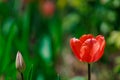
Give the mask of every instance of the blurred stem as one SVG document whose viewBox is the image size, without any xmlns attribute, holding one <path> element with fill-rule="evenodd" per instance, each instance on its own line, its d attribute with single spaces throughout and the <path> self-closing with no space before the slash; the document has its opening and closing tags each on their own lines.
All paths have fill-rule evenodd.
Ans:
<svg viewBox="0 0 120 80">
<path fill-rule="evenodd" d="M 21 71 L 21 76 L 22 80 L 24 80 L 24 77 L 22 72 Z"/>
<path fill-rule="evenodd" d="M 88 62 L 88 80 L 91 80 L 91 73 L 90 64 Z"/>
<path fill-rule="evenodd" d="M 17 80 L 24 80 L 24 77 L 22 72 L 18 71 L 17 70 L 17 74 L 16 77 L 17 75 Z"/>
</svg>

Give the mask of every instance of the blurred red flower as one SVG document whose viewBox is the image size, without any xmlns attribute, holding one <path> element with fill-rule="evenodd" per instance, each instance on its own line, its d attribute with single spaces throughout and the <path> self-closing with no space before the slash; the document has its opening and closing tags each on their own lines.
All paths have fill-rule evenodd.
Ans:
<svg viewBox="0 0 120 80">
<path fill-rule="evenodd" d="M 45 1 L 44 3 L 43 1 L 42 10 L 43 15 L 48 16 L 52 16 L 54 14 L 55 8 L 55 4 L 51 1 Z"/>
<path fill-rule="evenodd" d="M 86 34 L 88 35 L 84 35 L 78 39 L 74 38 L 70 39 L 70 45 L 72 50 L 75 55 L 80 61 L 90 63 L 98 61 L 102 56 L 104 52 L 105 45 L 105 41 L 104 36 L 100 35 L 98 35 L 95 39 L 94 36 L 91 34 Z"/>
</svg>

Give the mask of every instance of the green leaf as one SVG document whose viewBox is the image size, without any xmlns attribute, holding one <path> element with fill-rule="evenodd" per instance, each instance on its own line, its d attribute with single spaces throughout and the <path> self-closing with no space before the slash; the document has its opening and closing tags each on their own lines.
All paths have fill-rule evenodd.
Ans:
<svg viewBox="0 0 120 80">
<path fill-rule="evenodd" d="M 12 22 L 12 23 L 6 26 L 11 26 L 7 40 L 6 44 L 5 45 L 6 49 L 5 47 L 5 51 L 3 55 L 1 56 L 5 56 L 1 59 L 4 61 L 3 66 L 1 70 L 1 71 L 5 71 L 10 61 L 10 56 L 11 56 L 10 52 L 11 54 L 12 42 L 13 41 L 15 34 L 16 36 L 16 24 Z"/>
<path fill-rule="evenodd" d="M 32 76 L 33 70 L 33 64 L 32 64 L 29 71 L 28 76 L 27 80 L 28 78 L 28 80 L 32 80 Z"/>
<path fill-rule="evenodd" d="M 1 34 L 0 32 L 0 58 L 1 60 L 1 56 L 2 56 L 5 45 L 5 41 L 2 35 Z"/>
</svg>

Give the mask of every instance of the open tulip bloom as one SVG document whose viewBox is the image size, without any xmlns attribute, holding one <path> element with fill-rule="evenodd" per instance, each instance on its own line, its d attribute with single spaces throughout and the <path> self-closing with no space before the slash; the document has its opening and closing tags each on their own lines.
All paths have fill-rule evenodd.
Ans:
<svg viewBox="0 0 120 80">
<path fill-rule="evenodd" d="M 102 56 L 104 52 L 105 45 L 105 41 L 104 36 L 100 35 L 99 35 L 95 37 L 91 34 L 89 34 L 81 36 L 79 39 L 74 38 L 70 39 L 70 44 L 71 48 L 77 59 L 81 61 L 82 62 L 87 62 L 88 64 L 88 80 L 90 80 L 90 63 L 92 63 L 98 61 Z"/>
</svg>

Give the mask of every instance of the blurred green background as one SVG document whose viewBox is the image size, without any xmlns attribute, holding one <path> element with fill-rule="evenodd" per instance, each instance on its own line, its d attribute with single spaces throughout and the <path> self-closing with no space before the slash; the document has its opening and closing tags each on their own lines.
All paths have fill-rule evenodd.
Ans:
<svg viewBox="0 0 120 80">
<path fill-rule="evenodd" d="M 25 80 L 29 77 L 30 70 L 32 73 L 32 80 L 87 80 L 87 64 L 78 61 L 74 56 L 70 48 L 69 43 L 70 38 L 74 37 L 79 38 L 81 35 L 90 33 L 96 36 L 96 35 L 101 34 L 105 36 L 106 42 L 106 46 L 104 54 L 102 58 L 97 62 L 92 65 L 92 80 L 120 80 L 120 0 L 0 0 L 0 80 L 16 80 L 16 75 L 15 60 L 17 52 L 19 50 L 22 54 L 26 64 L 26 69 L 24 73 Z M 32 66 L 32 71 L 31 69 Z"/>
</svg>

